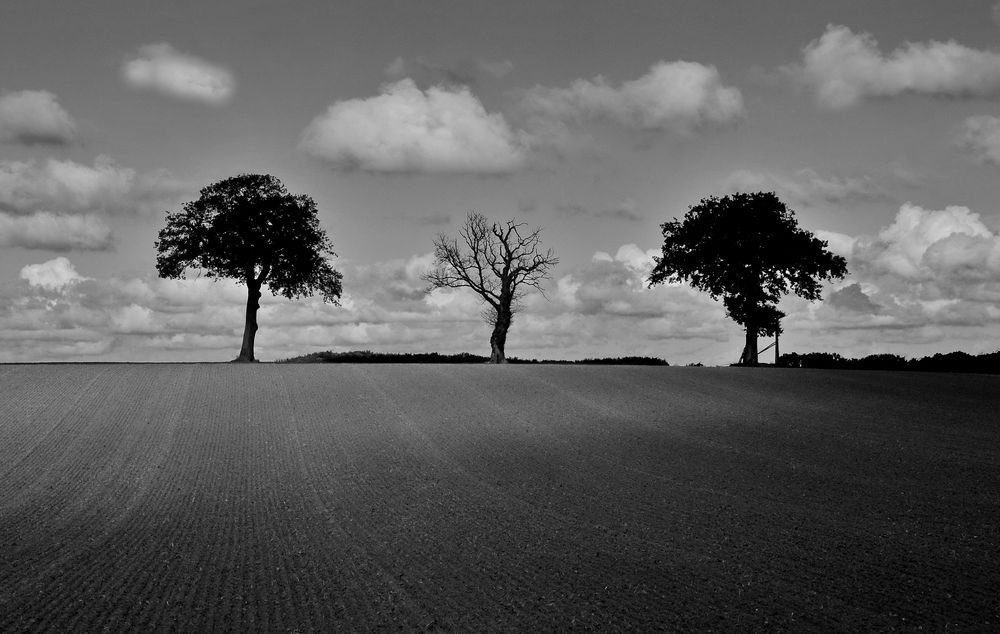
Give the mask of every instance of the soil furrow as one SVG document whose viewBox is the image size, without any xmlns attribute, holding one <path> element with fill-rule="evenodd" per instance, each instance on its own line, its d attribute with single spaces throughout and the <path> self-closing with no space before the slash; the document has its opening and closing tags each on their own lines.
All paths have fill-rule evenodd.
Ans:
<svg viewBox="0 0 1000 634">
<path fill-rule="evenodd" d="M 735 369 L 524 366 L 178 365 L 3 366 L 0 378 L 0 512 L 0 631 L 408 631 L 643 630 L 758 631 L 991 630 L 1000 622 L 1000 428 L 994 418 L 1000 395 L 997 377 Z"/>
</svg>

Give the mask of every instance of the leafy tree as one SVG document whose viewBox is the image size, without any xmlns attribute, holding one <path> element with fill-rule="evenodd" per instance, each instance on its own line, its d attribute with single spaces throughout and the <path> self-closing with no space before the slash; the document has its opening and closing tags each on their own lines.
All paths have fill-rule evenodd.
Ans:
<svg viewBox="0 0 1000 634">
<path fill-rule="evenodd" d="M 503 223 L 491 223 L 482 214 L 471 212 L 459 232 L 464 244 L 460 246 L 458 240 L 439 234 L 435 240 L 435 268 L 422 278 L 434 288 L 469 288 L 476 292 L 488 306 L 483 316 L 492 326 L 490 363 L 505 363 L 505 341 L 517 307 L 517 302 L 529 286 L 541 290 L 540 283 L 548 277 L 548 270 L 559 262 L 551 250 L 540 253 L 540 228 L 528 233 L 523 231 L 525 224 L 510 220 Z"/>
<path fill-rule="evenodd" d="M 781 297 L 791 291 L 812 302 L 821 298 L 820 280 L 843 278 L 847 272 L 845 259 L 826 250 L 827 243 L 799 228 L 793 212 L 772 192 L 736 193 L 722 198 L 708 197 L 689 209 L 682 222 L 675 219 L 661 225 L 664 241 L 661 257 L 655 257 L 656 264 L 648 280 L 650 286 L 671 281 L 685 281 L 717 299 L 721 297 L 730 317 L 746 329 L 746 342 L 740 361 L 740 365 L 757 365 L 757 336 L 772 336 L 781 332 L 780 320 L 785 314 L 775 307 Z"/>
<path fill-rule="evenodd" d="M 333 256 L 332 243 L 319 224 L 315 202 L 308 195 L 290 195 L 280 180 L 270 175 L 242 174 L 218 182 L 202 189 L 197 200 L 185 203 L 181 211 L 166 214 L 166 226 L 158 233 L 156 268 L 161 278 L 183 279 L 188 268 L 200 268 L 209 278 L 232 278 L 248 288 L 245 324 L 241 352 L 235 361 L 252 363 L 261 288 L 265 283 L 274 292 L 290 299 L 320 293 L 324 300 L 337 304 L 342 291 L 342 274 L 332 268 L 327 256 Z"/>
</svg>

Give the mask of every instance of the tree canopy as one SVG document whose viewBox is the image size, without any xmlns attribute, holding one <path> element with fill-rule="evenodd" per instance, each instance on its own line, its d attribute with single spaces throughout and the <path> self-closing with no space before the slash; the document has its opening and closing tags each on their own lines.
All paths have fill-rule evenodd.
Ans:
<svg viewBox="0 0 1000 634">
<path fill-rule="evenodd" d="M 342 275 L 332 267 L 328 257 L 335 256 L 330 239 L 320 226 L 315 202 L 308 195 L 291 195 L 277 177 L 269 175 L 241 174 L 215 183 L 202 189 L 198 199 L 184 204 L 181 211 L 167 214 L 166 225 L 159 233 L 155 246 L 157 251 L 156 266 L 159 276 L 166 278 L 184 278 L 188 269 L 197 268 L 207 277 L 232 279 L 248 286 L 247 319 L 244 334 L 244 344 L 238 360 L 253 360 L 253 336 L 257 329 L 256 314 L 261 287 L 265 284 L 275 293 L 290 299 L 319 293 L 325 301 L 337 303 L 342 291 Z"/>
<path fill-rule="evenodd" d="M 705 198 L 689 209 L 682 221 L 675 219 L 661 225 L 664 241 L 661 255 L 648 279 L 650 286 L 666 282 L 683 281 L 723 302 L 729 317 L 747 329 L 747 343 L 740 363 L 757 365 L 756 339 L 758 335 L 773 335 L 781 331 L 780 320 L 785 315 L 777 307 L 778 300 L 790 291 L 810 301 L 821 299 L 821 281 L 843 277 L 847 272 L 845 259 L 826 250 L 827 244 L 799 226 L 792 211 L 772 192 L 757 192 Z"/>
</svg>

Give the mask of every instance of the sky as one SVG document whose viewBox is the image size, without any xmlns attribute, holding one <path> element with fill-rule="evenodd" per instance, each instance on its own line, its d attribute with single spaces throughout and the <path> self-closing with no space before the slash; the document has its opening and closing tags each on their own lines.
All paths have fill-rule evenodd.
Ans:
<svg viewBox="0 0 1000 634">
<path fill-rule="evenodd" d="M 326 349 L 489 354 L 489 327 L 471 290 L 428 290 L 420 275 L 430 269 L 435 235 L 455 235 L 469 212 L 541 228 L 542 243 L 560 259 L 540 293 L 527 295 L 507 338 L 508 356 L 569 359 L 629 355 L 657 356 L 675 364 L 725 365 L 739 360 L 744 335 L 717 301 L 682 284 L 649 287 L 645 281 L 662 244 L 660 224 L 681 216 L 702 199 L 742 191 L 775 191 L 800 222 L 848 260 L 848 276 L 825 285 L 822 302 L 785 298 L 781 352 L 890 353 L 911 357 L 958 350 L 979 354 L 1000 348 L 1000 5 L 988 0 L 712 1 L 236 1 L 195 2 L 6 0 L 0 10 L 0 361 L 226 361 L 239 353 L 246 288 L 193 273 L 184 281 L 156 277 L 154 242 L 166 216 L 213 182 L 244 172 L 274 174 L 294 193 L 312 196 L 336 251 L 345 291 L 338 307 L 314 298 L 290 300 L 264 292 L 256 343 L 258 359 L 277 360 Z"/>
</svg>

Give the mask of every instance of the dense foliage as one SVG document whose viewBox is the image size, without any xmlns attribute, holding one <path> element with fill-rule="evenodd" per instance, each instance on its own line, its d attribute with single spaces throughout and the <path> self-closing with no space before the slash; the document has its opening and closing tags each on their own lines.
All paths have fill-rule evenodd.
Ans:
<svg viewBox="0 0 1000 634">
<path fill-rule="evenodd" d="M 265 283 L 274 292 L 290 299 L 320 293 L 325 299 L 335 302 L 341 293 L 341 274 L 331 267 L 328 257 L 335 255 L 331 241 L 319 224 L 315 202 L 310 196 L 289 194 L 280 180 L 270 175 L 244 174 L 220 181 L 202 189 L 197 200 L 185 203 L 181 211 L 167 214 L 166 225 L 160 232 L 155 244 L 157 251 L 157 272 L 163 278 L 184 278 L 186 269 L 196 268 L 209 277 L 233 279 L 244 284 L 250 281 Z"/>
<path fill-rule="evenodd" d="M 365 351 L 335 352 L 324 351 L 304 355 L 284 360 L 287 363 L 448 363 L 485 363 L 491 360 L 487 357 L 463 352 L 455 354 L 423 353 L 392 353 Z M 539 360 L 511 357 L 507 359 L 508 363 L 517 364 L 561 364 L 584 365 L 642 365 L 669 366 L 668 362 L 659 358 L 639 356 L 625 356 L 613 358 L 591 358 L 580 360 Z"/>
<path fill-rule="evenodd" d="M 167 214 L 166 225 L 158 234 L 156 268 L 162 278 L 184 278 L 187 270 L 193 268 L 211 278 L 229 278 L 249 287 L 243 346 L 238 361 L 253 361 L 253 336 L 257 330 L 256 315 L 261 287 L 265 284 L 274 292 L 290 299 L 319 293 L 325 301 L 336 303 L 342 292 L 341 274 L 332 268 L 328 258 L 335 255 L 331 241 L 320 226 L 315 203 L 310 196 L 289 194 L 279 179 L 271 175 L 243 174 L 217 182 L 202 189 L 198 199 L 184 204 L 181 211 Z"/>
<path fill-rule="evenodd" d="M 760 335 L 771 336 L 781 332 L 780 320 L 785 314 L 776 308 L 780 298 L 790 292 L 811 301 L 821 299 L 821 280 L 843 277 L 846 273 L 846 260 L 826 250 L 827 243 L 799 227 L 792 211 L 772 192 L 758 192 L 706 198 L 686 212 L 683 221 L 675 219 L 660 225 L 664 240 L 661 256 L 654 258 L 656 264 L 648 279 L 650 285 L 681 281 L 722 300 L 729 316 L 747 330 L 747 343 L 740 363 L 751 365 L 757 364 L 756 338 Z"/>
<path fill-rule="evenodd" d="M 862 358 L 846 358 L 836 353 L 811 352 L 802 354 L 792 353 L 780 355 L 778 365 L 784 367 L 793 367 L 837 369 L 898 370 L 944 372 L 957 372 L 991 374 L 1000 374 L 1000 351 L 976 355 L 957 351 L 944 354 L 938 353 L 931 356 L 909 359 L 898 355 L 888 354 L 879 354 L 869 355 Z"/>
</svg>

